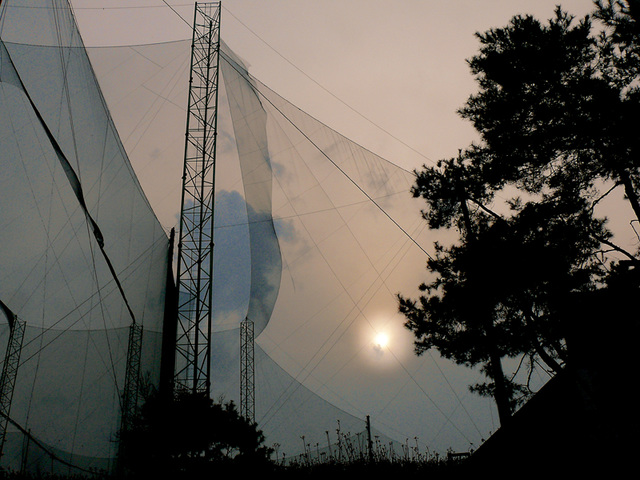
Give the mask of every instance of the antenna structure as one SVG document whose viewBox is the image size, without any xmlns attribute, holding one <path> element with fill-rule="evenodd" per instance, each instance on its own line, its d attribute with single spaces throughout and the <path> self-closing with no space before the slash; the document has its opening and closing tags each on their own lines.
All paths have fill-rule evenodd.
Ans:
<svg viewBox="0 0 640 480">
<path fill-rule="evenodd" d="M 7 347 L 0 378 L 0 458 L 2 455 L 4 446 L 6 439 L 7 427 L 17 374 L 26 326 L 26 322 L 21 320 L 0 300 L 0 311 L 4 312 L 7 318 L 10 327 Z"/>
<path fill-rule="evenodd" d="M 211 348 L 210 338 L 212 314 L 214 198 L 217 125 L 218 80 L 220 41 L 220 2 L 195 4 L 191 58 L 191 67 L 185 147 L 180 227 L 177 264 L 178 316 L 174 386 L 176 390 L 210 394 L 210 370 Z"/>
<path fill-rule="evenodd" d="M 241 386 L 240 399 L 240 414 L 246 419 L 251 422 L 255 422 L 255 381 L 254 358 L 254 322 L 247 318 L 242 322 L 240 327 L 241 345 L 240 382 Z"/>
</svg>

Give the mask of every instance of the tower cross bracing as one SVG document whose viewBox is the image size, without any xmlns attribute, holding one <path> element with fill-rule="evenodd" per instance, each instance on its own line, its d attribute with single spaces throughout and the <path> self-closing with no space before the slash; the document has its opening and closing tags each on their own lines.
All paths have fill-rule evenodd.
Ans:
<svg viewBox="0 0 640 480">
<path fill-rule="evenodd" d="M 217 125 L 218 74 L 220 42 L 220 2 L 195 5 L 188 107 L 185 147 L 180 228 L 178 248 L 177 283 L 179 293 L 178 308 L 178 328 L 176 344 L 175 389 L 210 394 L 210 337 L 212 312 L 214 192 L 215 182 L 215 160 Z"/>
</svg>

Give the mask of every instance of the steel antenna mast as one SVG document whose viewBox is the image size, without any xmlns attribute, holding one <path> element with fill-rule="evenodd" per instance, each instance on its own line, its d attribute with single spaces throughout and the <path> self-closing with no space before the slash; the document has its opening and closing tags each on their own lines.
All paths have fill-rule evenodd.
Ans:
<svg viewBox="0 0 640 480">
<path fill-rule="evenodd" d="M 5 357 L 0 378 L 0 457 L 2 457 L 3 449 L 6 439 L 7 428 L 16 379 L 26 326 L 26 322 L 21 320 L 0 300 L 0 311 L 5 314 L 10 328 Z"/>
<path fill-rule="evenodd" d="M 240 414 L 246 419 L 251 422 L 255 422 L 255 380 L 254 357 L 254 322 L 247 318 L 240 324 L 240 338 L 241 351 L 240 374 Z"/>
<path fill-rule="evenodd" d="M 177 262 L 178 312 L 175 373 L 174 384 L 176 390 L 210 394 L 210 370 L 211 348 L 210 340 L 212 309 L 214 198 L 217 122 L 218 81 L 220 42 L 220 2 L 195 4 L 191 58 L 191 67 L 185 147 L 180 227 Z"/>
</svg>

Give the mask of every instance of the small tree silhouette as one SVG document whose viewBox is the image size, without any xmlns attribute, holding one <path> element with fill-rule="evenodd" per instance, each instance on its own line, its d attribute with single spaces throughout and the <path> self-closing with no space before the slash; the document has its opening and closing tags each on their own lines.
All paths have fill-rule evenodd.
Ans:
<svg viewBox="0 0 640 480">
<path fill-rule="evenodd" d="M 226 403 L 216 402 L 202 394 L 177 393 L 171 397 L 164 397 L 153 392 L 144 402 L 130 429 L 119 434 L 122 445 L 120 463 L 129 477 L 148 476 L 163 474 L 176 478 L 192 478 L 197 475 L 219 474 L 232 468 L 237 472 L 249 467 L 253 470 L 270 467 L 271 449 L 263 445 L 265 437 L 255 424 L 243 418 L 232 401 Z"/>
</svg>

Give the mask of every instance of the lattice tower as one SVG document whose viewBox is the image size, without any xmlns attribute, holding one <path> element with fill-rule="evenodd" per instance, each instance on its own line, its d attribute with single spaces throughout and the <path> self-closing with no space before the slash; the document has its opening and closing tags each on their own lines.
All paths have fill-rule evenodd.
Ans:
<svg viewBox="0 0 640 480">
<path fill-rule="evenodd" d="M 213 268 L 213 221 L 217 119 L 218 75 L 220 40 L 220 2 L 195 5 L 188 108 L 184 162 L 181 216 L 178 249 L 177 284 L 179 293 L 175 385 L 176 389 L 210 394 L 210 344 Z"/>
</svg>

